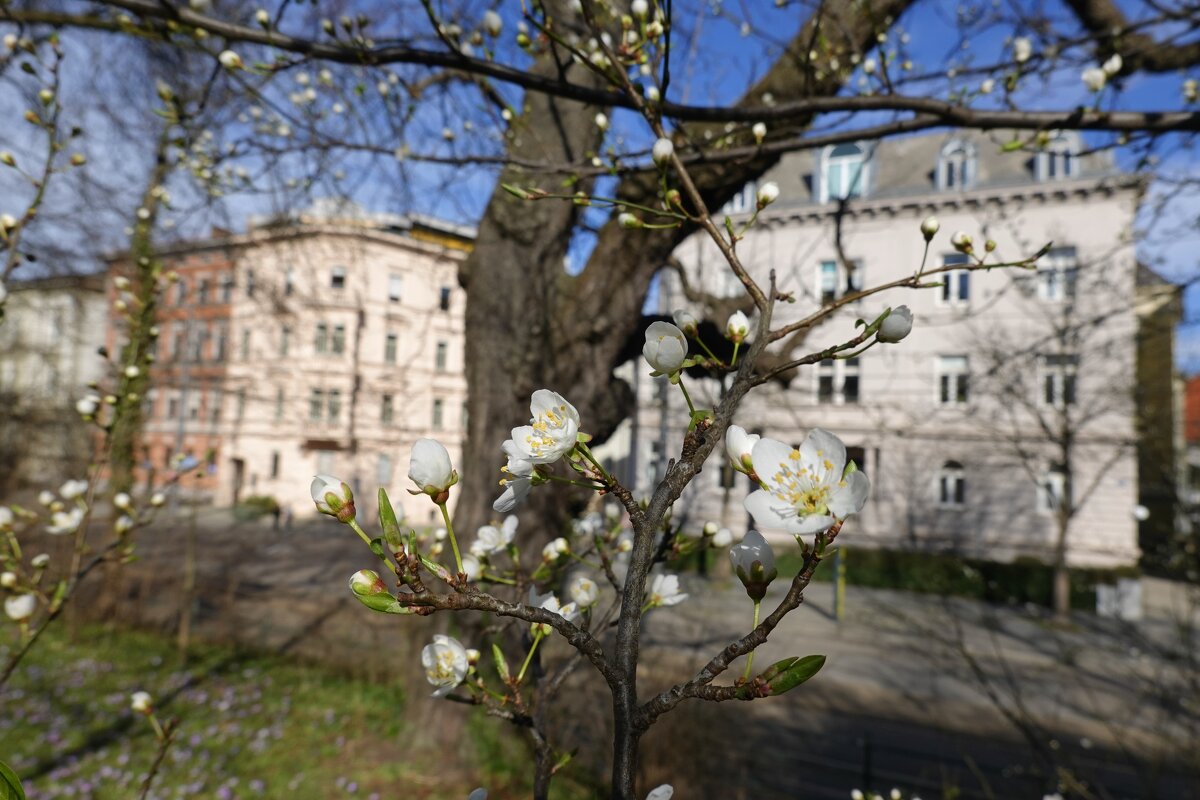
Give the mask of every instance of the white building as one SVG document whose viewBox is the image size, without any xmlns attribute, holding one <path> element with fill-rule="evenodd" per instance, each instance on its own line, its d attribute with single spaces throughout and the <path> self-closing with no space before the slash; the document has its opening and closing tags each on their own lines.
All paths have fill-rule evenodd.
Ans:
<svg viewBox="0 0 1200 800">
<path fill-rule="evenodd" d="M 0 402 L 5 410 L 0 415 L 0 492 L 11 491 L 21 486 L 43 486 L 76 475 L 91 461 L 86 430 L 74 409 L 75 401 L 88 392 L 87 385 L 102 378 L 106 363 L 97 351 L 105 341 L 106 312 L 102 276 L 63 276 L 8 283 L 9 296 L 3 307 L 4 318 L 0 323 Z"/>
<path fill-rule="evenodd" d="M 363 514 L 374 514 L 376 487 L 386 487 L 394 505 L 416 525 L 433 521 L 434 505 L 408 495 L 407 462 L 412 443 L 423 436 L 439 438 L 457 460 L 464 432 L 466 390 L 463 363 L 463 293 L 457 283 L 457 267 L 469 249 L 473 231 L 430 220 L 324 209 L 317 213 L 257 222 L 243 235 L 222 234 L 162 251 L 164 266 L 180 276 L 162 298 L 158 357 L 143 437 L 147 468 L 168 469 L 175 454 L 191 455 L 209 464 L 209 476 L 194 486 L 219 505 L 232 505 L 251 496 L 270 496 L 294 514 L 315 513 L 308 486 L 314 473 L 334 474 L 354 486 Z"/>
<path fill-rule="evenodd" d="M 903 288 L 848 302 L 827 321 L 812 328 L 792 352 L 795 358 L 854 338 L 856 318 L 873 319 L 888 306 L 907 304 L 917 319 L 912 334 L 901 344 L 875 346 L 858 357 L 802 367 L 784 383 L 771 383 L 751 395 L 736 418 L 748 430 L 798 445 L 810 427 L 825 427 L 840 435 L 872 481 L 871 502 L 843 534 L 846 546 L 931 548 L 1000 560 L 1029 556 L 1051 561 L 1059 529 L 1058 500 L 1070 488 L 1067 560 L 1078 567 L 1134 564 L 1138 559 L 1136 421 L 1133 389 L 1137 324 L 1134 305 L 1136 266 L 1132 227 L 1142 188 L 1139 178 L 1118 172 L 1107 154 L 1083 154 L 1077 134 L 1057 136 L 1042 152 L 1001 150 L 1012 135 L 952 133 L 846 145 L 788 155 L 764 179 L 780 184 L 780 200 L 763 211 L 737 251 L 762 287 L 773 269 L 780 289 L 796 299 L 776 306 L 774 326 L 788 325 L 868 287 L 913 276 L 922 264 L 926 246 L 918 226 L 927 215 L 937 215 L 942 228 L 928 249 L 927 268 L 965 262 L 949 243 L 953 231 L 970 233 L 980 254 L 987 238 L 997 242 L 991 261 L 1024 259 L 1053 242 L 1034 270 L 957 271 L 929 278 L 930 288 Z M 633 439 L 640 489 L 646 489 L 681 441 L 687 416 L 679 390 L 642 376 L 639 420 L 621 435 Z M 750 481 L 723 468 L 723 453 L 717 452 L 680 504 L 689 515 L 744 529 L 748 521 L 742 503 Z M 742 288 L 710 241 L 696 234 L 676 251 L 695 285 L 715 294 L 735 296 Z M 663 272 L 660 309 L 687 307 L 675 274 Z M 726 209 L 740 223 L 754 210 L 754 185 Z M 713 401 L 718 383 L 686 377 L 694 398 Z"/>
</svg>

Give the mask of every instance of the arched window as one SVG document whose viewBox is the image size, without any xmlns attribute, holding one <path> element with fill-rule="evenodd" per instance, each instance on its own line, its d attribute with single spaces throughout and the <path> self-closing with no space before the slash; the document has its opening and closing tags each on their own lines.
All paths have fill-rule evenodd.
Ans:
<svg viewBox="0 0 1200 800">
<path fill-rule="evenodd" d="M 966 487 L 964 469 L 962 463 L 952 460 L 944 462 L 939 472 L 936 487 L 938 505 L 942 507 L 960 507 L 965 505 L 965 491 Z"/>
<path fill-rule="evenodd" d="M 1036 176 L 1039 181 L 1047 181 L 1062 180 L 1076 177 L 1079 173 L 1079 152 L 1081 148 L 1080 138 L 1076 132 L 1062 132 L 1056 134 L 1040 153 L 1036 157 Z"/>
<path fill-rule="evenodd" d="M 821 151 L 820 162 L 819 201 L 823 203 L 837 200 L 865 196 L 869 177 L 868 152 L 866 146 L 855 143 L 847 143 L 828 147 Z"/>
<path fill-rule="evenodd" d="M 964 190 L 972 187 L 976 179 L 976 153 L 973 144 L 960 140 L 952 140 L 944 145 L 940 151 L 937 167 L 937 185 L 940 190 Z"/>
</svg>

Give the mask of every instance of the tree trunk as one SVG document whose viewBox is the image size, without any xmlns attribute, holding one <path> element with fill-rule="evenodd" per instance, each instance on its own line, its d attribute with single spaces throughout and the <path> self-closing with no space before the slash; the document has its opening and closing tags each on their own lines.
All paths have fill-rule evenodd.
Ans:
<svg viewBox="0 0 1200 800">
<path fill-rule="evenodd" d="M 467 291 L 466 332 L 469 426 L 460 467 L 462 495 L 456 508 L 456 529 L 471 532 L 491 518 L 502 458 L 500 446 L 513 427 L 527 423 L 529 395 L 539 387 L 558 391 L 579 409 L 585 431 L 605 439 L 634 406 L 631 388 L 611 376 L 627 341 L 638 332 L 642 306 L 651 281 L 678 244 L 696 230 L 691 224 L 664 230 L 623 230 L 611 219 L 600 231 L 585 269 L 575 277 L 562 268 L 578 218 L 578 207 L 563 200 L 524 201 L 497 187 L 479 226 L 475 249 L 461 269 L 460 280 Z M 801 29 L 785 54 L 743 98 L 741 105 L 759 105 L 767 92 L 780 101 L 836 94 L 848 73 L 819 73 L 807 63 L 811 46 L 819 39 L 847 65 L 849 53 L 862 53 L 914 0 L 873 0 L 861 6 L 824 5 Z M 593 121 L 598 108 L 530 93 L 524 114 L 513 123 L 508 156 L 552 162 L 578 161 L 597 149 L 602 138 Z M 719 208 L 748 182 L 778 162 L 778 154 L 766 154 L 742 161 L 697 165 L 691 173 L 709 208 Z M 531 497 L 539 514 L 535 536 L 556 537 L 568 514 L 563 493 L 541 491 Z M 627 175 L 616 194 L 620 199 L 651 206 L 659 204 L 657 174 L 649 172 Z M 499 182 L 563 193 L 562 176 L 533 175 L 512 166 L 502 172 Z M 705 126 L 723 133 L 723 125 L 690 125 L 679 138 L 703 141 Z M 812 120 L 802 113 L 778 130 L 794 134 Z M 533 72 L 558 72 L 551 56 L 542 56 Z M 597 77 L 573 66 L 570 77 L 600 86 Z M 588 180 L 569 189 L 588 191 Z"/>
</svg>

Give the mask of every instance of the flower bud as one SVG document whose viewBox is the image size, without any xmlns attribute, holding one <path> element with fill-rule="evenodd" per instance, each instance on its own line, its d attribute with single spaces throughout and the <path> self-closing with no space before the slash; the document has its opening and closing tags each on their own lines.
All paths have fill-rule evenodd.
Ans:
<svg viewBox="0 0 1200 800">
<path fill-rule="evenodd" d="M 9 507 L 0 505 L 0 531 L 11 529 L 15 516 Z"/>
<path fill-rule="evenodd" d="M 0 574 L 0 588 L 11 589 L 17 585 L 18 576 L 13 571 L 5 571 Z"/>
<path fill-rule="evenodd" d="M 688 335 L 695 337 L 698 332 L 698 321 L 691 313 L 684 309 L 676 309 L 672 314 L 674 324 Z"/>
<path fill-rule="evenodd" d="M 609 125 L 609 119 L 604 113 L 600 112 L 595 115 L 594 121 L 597 128 L 602 131 L 607 130 Z"/>
<path fill-rule="evenodd" d="M 10 167 L 15 167 L 16 163 L 15 158 L 11 152 L 7 151 L 0 151 L 0 163 Z"/>
<path fill-rule="evenodd" d="M 985 241 L 985 251 L 988 253 L 994 252 L 998 245 L 993 239 L 989 239 Z"/>
<path fill-rule="evenodd" d="M 545 545 L 542 552 L 542 560 L 546 563 L 552 563 L 558 560 L 560 556 L 570 552 L 569 544 L 565 538 L 559 537 Z"/>
<path fill-rule="evenodd" d="M 153 703 L 151 695 L 144 691 L 139 691 L 132 694 L 130 700 L 131 708 L 134 712 L 146 715 L 153 713 Z"/>
<path fill-rule="evenodd" d="M 777 200 L 780 192 L 778 184 L 774 182 L 767 182 L 758 188 L 757 197 L 757 206 L 759 211 Z"/>
<path fill-rule="evenodd" d="M 156 492 L 151 497 L 149 501 L 150 505 L 154 507 L 160 507 L 166 503 L 166 495 L 162 492 Z"/>
<path fill-rule="evenodd" d="M 349 485 L 343 482 L 338 478 L 328 475 L 316 475 L 310 486 L 310 494 L 317 508 L 320 513 L 336 517 L 340 522 L 347 523 L 355 518 L 355 509 L 353 493 Z"/>
<path fill-rule="evenodd" d="M 714 548 L 722 548 L 730 546 L 733 541 L 732 531 L 728 528 L 721 528 L 711 537 L 711 543 Z"/>
<path fill-rule="evenodd" d="M 23 594 L 9 597 L 5 600 L 4 607 L 6 615 L 14 621 L 19 623 L 27 620 L 36 612 L 37 598 L 32 594 Z"/>
<path fill-rule="evenodd" d="M 674 153 L 674 146 L 671 140 L 666 138 L 659 138 L 655 142 L 652 148 L 652 159 L 656 165 L 663 166 L 669 162 Z"/>
<path fill-rule="evenodd" d="M 630 7 L 630 11 L 633 16 L 639 19 L 643 19 L 649 14 L 649 7 L 648 0 L 632 0 Z"/>
<path fill-rule="evenodd" d="M 387 592 L 387 586 L 376 572 L 364 569 L 354 573 L 349 580 L 349 587 L 356 596 L 369 596 Z"/>
<path fill-rule="evenodd" d="M 83 417 L 90 417 L 95 415 L 100 403 L 100 398 L 96 395 L 89 395 L 78 400 L 75 407 L 77 412 Z"/>
<path fill-rule="evenodd" d="M 117 508 L 122 510 L 129 511 L 132 507 L 132 500 L 129 494 L 122 492 L 118 492 L 113 498 L 113 505 Z"/>
<path fill-rule="evenodd" d="M 618 224 L 625 229 L 636 229 L 644 227 L 644 223 L 638 217 L 631 213 L 627 212 L 621 212 L 617 218 Z"/>
<path fill-rule="evenodd" d="M 757 122 L 752 127 L 752 131 L 756 144 L 761 144 L 764 140 L 767 133 L 767 126 L 762 122 Z"/>
<path fill-rule="evenodd" d="M 905 338 L 911 331 L 913 323 L 913 314 L 907 306 L 901 305 L 891 310 L 887 317 L 881 323 L 876 335 L 877 340 L 881 343 L 897 343 Z"/>
<path fill-rule="evenodd" d="M 952 246 L 958 251 L 965 254 L 970 254 L 973 250 L 973 240 L 971 236 L 961 231 L 954 233 L 951 239 Z"/>
<path fill-rule="evenodd" d="M 936 217 L 931 215 L 925 218 L 920 225 L 920 230 L 924 237 L 926 242 L 931 241 L 938 231 L 940 227 L 939 221 Z"/>
<path fill-rule="evenodd" d="M 1097 67 L 1090 67 L 1082 72 L 1081 78 L 1089 92 L 1097 93 L 1101 91 L 1106 84 L 1108 76 L 1104 69 Z"/>
<path fill-rule="evenodd" d="M 444 503 L 443 495 L 447 495 L 449 488 L 457 483 L 459 477 L 452 464 L 447 450 L 441 443 L 433 439 L 423 438 L 414 443 L 411 455 L 408 476 L 419 489 L 414 494 L 426 493 L 438 503 Z"/>
<path fill-rule="evenodd" d="M 577 607 L 584 609 L 588 608 L 595 604 L 599 598 L 599 588 L 594 581 L 582 575 L 578 575 L 573 578 L 568 587 L 568 594 Z"/>
<path fill-rule="evenodd" d="M 499 14 L 490 9 L 484 13 L 482 27 L 487 34 L 494 38 L 499 36 L 502 30 L 503 22 Z"/>
<path fill-rule="evenodd" d="M 734 469 L 745 474 L 751 474 L 754 470 L 751 456 L 754 445 L 762 438 L 757 434 L 749 433 L 739 425 L 730 425 L 726 432 L 725 442 L 727 454 Z"/>
<path fill-rule="evenodd" d="M 1119 74 L 1123 67 L 1123 59 L 1119 53 L 1115 53 L 1103 63 L 1102 68 L 1107 77 L 1113 77 Z"/>
<path fill-rule="evenodd" d="M 30 564 L 36 569 L 44 569 L 50 564 L 50 556 L 44 552 L 35 556 L 30 560 Z"/>
<path fill-rule="evenodd" d="M 733 342 L 738 343 L 743 342 L 749 330 L 749 321 L 747 317 L 741 310 L 735 312 L 728 318 L 726 329 L 726 336 Z"/>
<path fill-rule="evenodd" d="M 119 535 L 123 535 L 132 530 L 135 525 L 134 519 L 128 515 L 121 515 L 114 523 L 114 531 Z"/>
<path fill-rule="evenodd" d="M 232 50 L 224 50 L 218 56 L 219 63 L 225 68 L 231 70 L 239 69 L 243 67 L 243 63 L 239 55 Z"/>
<path fill-rule="evenodd" d="M 1019 64 L 1028 61 L 1032 54 L 1032 43 L 1027 37 L 1018 37 L 1012 41 L 1013 60 Z"/>
<path fill-rule="evenodd" d="M 646 329 L 643 356 L 655 372 L 663 374 L 673 374 L 681 368 L 687 357 L 688 346 L 684 333 L 673 324 L 661 321 L 655 321 Z"/>
<path fill-rule="evenodd" d="M 762 601 L 769 585 L 778 575 L 773 550 L 764 537 L 756 531 L 750 530 L 742 541 L 731 548 L 729 554 L 736 574 L 743 584 L 749 597 L 756 602 Z"/>
<path fill-rule="evenodd" d="M 702 528 L 702 532 L 704 536 L 713 536 L 717 532 L 719 525 L 714 521 L 710 520 L 705 522 Z"/>
</svg>

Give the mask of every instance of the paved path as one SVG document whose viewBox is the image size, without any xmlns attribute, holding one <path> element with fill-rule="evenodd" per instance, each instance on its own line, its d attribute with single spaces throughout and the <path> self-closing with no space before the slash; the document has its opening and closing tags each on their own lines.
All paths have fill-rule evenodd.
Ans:
<svg viewBox="0 0 1200 800">
<path fill-rule="evenodd" d="M 1069 632 L 1052 627 L 1036 612 L 906 593 L 848 587 L 845 620 L 832 619 L 830 585 L 814 584 L 803 607 L 787 618 L 756 658 L 761 666 L 788 655 L 827 654 L 827 666 L 812 683 L 778 699 L 753 703 L 691 704 L 665 720 L 650 761 L 663 764 L 664 778 L 692 786 L 690 797 L 846 797 L 854 786 L 885 791 L 894 785 L 934 798 L 953 785 L 963 797 L 1040 797 L 1051 788 L 1044 771 L 1064 762 L 1115 797 L 1200 798 L 1200 759 L 1191 772 L 1161 756 L 1167 749 L 1200 745 L 1197 675 L 1166 653 L 1181 643 L 1170 619 L 1160 617 L 1133 628 L 1081 614 Z M 263 648 L 277 648 L 401 680 L 420 681 L 415 651 L 429 634 L 424 622 L 366 614 L 345 589 L 348 576 L 373 560 L 354 536 L 336 522 L 307 522 L 288 532 L 273 531 L 267 523 L 234 523 L 222 512 L 208 512 L 197 517 L 198 566 L 197 635 L 238 640 Z M 640 693 L 646 695 L 694 672 L 726 643 L 747 630 L 751 607 L 739 585 L 688 577 L 689 600 L 676 608 L 652 613 L 647 624 Z M 175 591 L 189 520 L 141 535 L 138 562 L 123 571 L 120 609 L 152 624 L 170 625 L 176 614 Z M 770 608 L 786 588 L 779 580 L 764 605 Z M 590 672 L 579 670 L 579 681 L 596 683 Z"/>
</svg>

